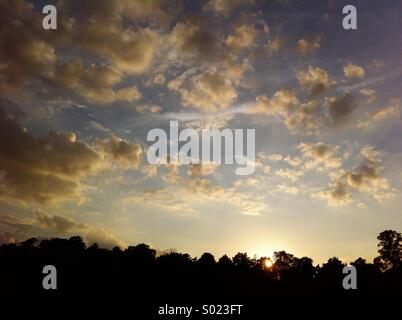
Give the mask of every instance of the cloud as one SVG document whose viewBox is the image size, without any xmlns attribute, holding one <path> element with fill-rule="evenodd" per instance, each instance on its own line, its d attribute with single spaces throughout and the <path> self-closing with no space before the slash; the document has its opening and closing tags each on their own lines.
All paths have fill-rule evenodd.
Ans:
<svg viewBox="0 0 402 320">
<path fill-rule="evenodd" d="M 2 14 L 0 44 L 2 48 L 2 67 L 1 86 L 8 90 L 20 90 L 22 85 L 29 86 L 38 81 L 45 87 L 50 87 L 52 92 L 59 90 L 62 95 L 65 90 L 76 93 L 91 101 L 101 103 L 136 100 L 141 96 L 136 87 L 113 89 L 113 86 L 121 83 L 126 74 L 139 73 L 145 72 L 149 68 L 159 43 L 159 35 L 154 31 L 147 28 L 128 28 L 123 25 L 123 16 L 131 19 L 127 9 L 133 7 L 141 7 L 146 15 L 151 15 L 152 8 L 156 9 L 160 5 L 134 5 L 127 1 L 90 1 L 80 7 L 70 2 L 60 2 L 59 9 L 63 14 L 63 18 L 58 20 L 58 33 L 43 32 L 41 21 L 43 17 L 41 12 L 35 11 L 35 7 L 28 2 L 20 1 L 1 1 L 0 8 Z M 86 61 L 76 58 L 73 52 L 78 50 L 85 53 L 80 57 L 86 57 Z M 62 52 L 70 49 L 71 55 L 61 56 Z"/>
<path fill-rule="evenodd" d="M 0 232 L 0 245 L 3 244 L 16 243 L 16 238 L 11 234 L 7 232 Z"/>
<path fill-rule="evenodd" d="M 296 46 L 296 50 L 299 54 L 304 55 L 308 54 L 314 51 L 315 50 L 320 48 L 321 37 L 319 36 L 317 36 L 313 38 L 303 38 L 299 39 Z"/>
<path fill-rule="evenodd" d="M 305 89 L 310 92 L 310 95 L 315 96 L 320 94 L 329 89 L 335 82 L 331 80 L 326 70 L 320 68 L 316 68 L 309 66 L 308 70 L 304 71 L 299 71 L 296 76 L 301 86 Z"/>
<path fill-rule="evenodd" d="M 3 199 L 16 200 L 24 202 L 34 201 L 43 204 L 55 204 L 68 200 L 81 202 L 84 200 L 82 187 L 80 180 L 89 175 L 94 174 L 103 168 L 103 162 L 100 156 L 86 143 L 78 141 L 74 133 L 63 133 L 55 131 L 50 131 L 41 137 L 35 138 L 24 128 L 18 123 L 19 119 L 7 113 L 0 109 L 0 172 L 2 172 L 0 182 L 5 186 L 6 194 L 3 194 Z"/>
<path fill-rule="evenodd" d="M 153 189 L 149 189 L 144 191 L 134 191 L 129 193 L 123 200 L 123 204 L 138 204 L 154 206 L 159 207 L 166 210 L 174 212 L 193 212 L 192 208 L 184 201 L 182 195 L 178 195 L 176 190 L 171 190 L 163 188 L 157 188 Z"/>
<path fill-rule="evenodd" d="M 369 104 L 373 102 L 376 98 L 376 91 L 371 89 L 362 89 L 358 91 L 360 92 L 359 93 L 364 96 L 367 97 L 367 103 Z"/>
<path fill-rule="evenodd" d="M 353 200 L 353 196 L 348 187 L 346 183 L 342 181 L 338 181 L 334 184 L 333 184 L 331 189 L 330 190 L 322 191 L 317 194 L 320 198 L 327 200 L 329 205 L 332 206 L 344 206 L 352 202 Z"/>
<path fill-rule="evenodd" d="M 2 67 L 2 80 L 6 82 L 6 87 L 16 87 L 20 86 L 33 77 L 51 75 L 53 71 L 53 66 L 57 59 L 56 53 L 53 45 L 45 41 L 40 35 L 38 26 L 41 26 L 41 17 L 33 12 L 33 6 L 23 1 L 1 1 L 0 6 L 1 17 L 0 26 L 1 31 L 0 40 Z"/>
<path fill-rule="evenodd" d="M 12 214 L 8 214 L 0 213 L 0 243 L 17 243 L 19 235 L 24 235 L 32 229 L 31 224 L 32 226 L 32 219 L 18 217 Z"/>
<path fill-rule="evenodd" d="M 321 170 L 326 169 L 337 168 L 341 166 L 342 162 L 341 158 L 336 155 L 339 149 L 339 146 L 333 146 L 328 144 L 322 143 L 302 143 L 297 147 L 302 153 L 303 158 L 308 159 L 304 164 L 304 168 L 308 170 L 315 169 Z"/>
<path fill-rule="evenodd" d="M 188 176 L 196 177 L 200 177 L 212 174 L 217 167 L 217 165 L 215 164 L 190 164 L 187 172 Z"/>
<path fill-rule="evenodd" d="M 109 134 L 111 134 L 111 130 L 103 126 L 103 125 L 96 121 L 92 120 L 90 120 L 88 124 L 89 124 L 89 127 L 87 129 L 91 128 L 99 131 L 102 132 Z"/>
<path fill-rule="evenodd" d="M 271 115 L 280 114 L 278 115 L 286 116 L 293 110 L 294 110 L 299 103 L 299 101 L 294 91 L 293 90 L 281 89 L 283 90 L 276 91 L 271 99 L 270 99 L 265 95 L 258 96 L 256 99 L 256 105 L 248 110 L 252 113 Z"/>
<path fill-rule="evenodd" d="M 280 50 L 283 46 L 285 42 L 285 38 L 282 36 L 278 36 L 269 42 L 266 46 L 266 49 L 270 55 Z"/>
<path fill-rule="evenodd" d="M 298 157 L 292 157 L 288 155 L 289 156 L 286 156 L 283 160 L 289 164 L 290 165 L 296 167 L 301 165 L 302 164 L 302 160 Z"/>
<path fill-rule="evenodd" d="M 166 79 L 164 75 L 160 73 L 156 75 L 155 75 L 151 82 L 153 83 L 151 84 L 158 85 L 164 85 L 166 81 Z"/>
<path fill-rule="evenodd" d="M 187 22 L 183 23 L 179 21 L 171 32 L 170 40 L 172 44 L 177 50 L 178 55 L 197 62 L 204 61 L 211 61 L 217 58 L 219 51 L 219 42 L 216 34 L 207 30 L 200 25 Z"/>
<path fill-rule="evenodd" d="M 204 10 L 212 11 L 216 12 L 220 14 L 227 15 L 233 12 L 233 11 L 242 7 L 250 6 L 255 4 L 255 0 L 210 0 L 204 5 Z"/>
<path fill-rule="evenodd" d="M 86 98 L 87 100 L 99 103 L 110 103 L 118 101 L 132 101 L 143 97 L 135 86 L 119 89 L 113 89 L 113 87 L 120 83 L 123 79 L 124 76 L 118 69 L 107 66 L 90 65 L 86 66 L 82 60 L 78 59 L 64 64 L 57 65 L 55 74 L 52 79 L 56 84 Z"/>
<path fill-rule="evenodd" d="M 84 223 L 78 223 L 74 220 L 70 218 L 58 215 L 51 216 L 41 209 L 35 210 L 36 223 L 42 228 L 58 234 L 82 235 L 88 244 L 97 243 L 101 247 L 110 248 L 117 247 L 124 248 L 128 246 L 124 242 L 108 232 L 98 227 Z"/>
<path fill-rule="evenodd" d="M 237 49 L 242 49 L 247 48 L 253 45 L 256 39 L 257 35 L 257 30 L 251 25 L 243 25 L 238 27 L 237 27 L 234 33 L 228 36 L 226 40 L 226 45 L 229 47 Z"/>
<path fill-rule="evenodd" d="M 84 225 L 80 224 L 76 224 L 72 219 L 61 216 L 50 216 L 46 214 L 47 213 L 42 210 L 39 209 L 35 211 L 36 220 L 42 227 L 54 229 L 57 233 L 58 232 L 62 233 L 70 231 L 77 228 L 79 229 L 84 228 Z"/>
<path fill-rule="evenodd" d="M 339 97 L 332 97 L 326 98 L 326 105 L 328 109 L 329 117 L 329 121 L 331 125 L 336 126 L 343 124 L 349 121 L 350 117 L 358 106 L 356 99 L 349 93 L 345 93 L 345 94 Z"/>
<path fill-rule="evenodd" d="M 95 143 L 103 152 L 105 154 L 106 158 L 110 158 L 126 168 L 138 168 L 140 163 L 141 158 L 142 150 L 139 144 L 131 143 L 115 136 L 113 137 L 101 140 L 97 140 Z"/>
<path fill-rule="evenodd" d="M 349 78 L 364 78 L 365 74 L 365 72 L 364 68 L 354 64 L 349 64 L 343 67 L 343 71 L 346 77 Z"/>
<path fill-rule="evenodd" d="M 84 5 L 78 6 L 72 2 L 67 2 L 63 11 L 70 19 L 64 18 L 71 23 L 68 30 L 63 30 L 65 34 L 65 41 L 61 44 L 79 46 L 94 54 L 106 58 L 110 64 L 124 72 L 131 73 L 141 73 L 147 71 L 155 54 L 160 41 L 158 33 L 148 28 L 137 28 L 136 30 L 131 27 L 126 27 L 122 21 L 135 21 L 139 22 L 140 18 L 152 18 L 153 21 L 157 21 L 166 16 L 168 12 L 164 12 L 163 7 L 167 4 L 166 0 L 157 2 L 153 1 L 126 1 L 128 0 L 108 1 L 103 0 L 99 1 L 90 1 Z"/>
<path fill-rule="evenodd" d="M 79 44 L 95 53 L 103 56 L 108 59 L 110 63 L 120 70 L 129 73 L 143 73 L 149 68 L 157 47 L 159 40 L 157 33 L 147 28 L 140 30 L 136 32 L 128 29 L 125 30 L 119 27 L 116 27 L 105 24 L 104 21 L 97 21 L 91 25 L 91 20 L 89 19 L 88 25 L 78 31 L 80 33 Z"/>
<path fill-rule="evenodd" d="M 296 169 L 282 168 L 277 171 L 276 170 L 276 175 L 289 180 L 293 182 L 295 182 L 306 173 L 301 169 Z"/>
<path fill-rule="evenodd" d="M 352 170 L 341 170 L 337 173 L 331 175 L 331 182 L 329 190 L 319 192 L 317 195 L 322 198 L 326 199 L 330 205 L 337 206 L 342 206 L 352 202 L 354 197 L 354 193 L 359 192 L 367 194 L 373 199 L 380 201 L 393 197 L 395 193 L 395 190 L 391 188 L 389 181 L 385 178 L 381 177 L 380 173 L 382 169 L 381 164 L 380 153 L 372 146 L 361 148 L 360 155 L 362 158 L 361 163 Z"/>
<path fill-rule="evenodd" d="M 233 119 L 234 115 L 232 114 L 220 114 L 219 117 L 213 116 L 209 116 L 201 117 L 197 115 L 196 119 L 193 120 L 193 118 L 190 120 L 185 120 L 181 122 L 183 126 L 182 127 L 195 129 L 199 131 L 204 128 L 227 128 L 230 124 L 229 122 Z"/>
<path fill-rule="evenodd" d="M 289 194 L 294 195 L 295 195 L 299 194 L 300 190 L 296 187 L 294 186 L 282 185 L 278 185 L 277 187 L 278 191 Z"/>
<path fill-rule="evenodd" d="M 204 177 L 211 174 L 215 167 L 214 165 L 194 165 L 187 170 L 187 175 L 182 175 L 177 165 L 170 164 L 161 166 L 165 170 L 157 172 L 168 187 L 150 188 L 146 190 L 131 192 L 128 196 L 123 199 L 123 203 L 131 203 L 157 207 L 174 212 L 192 213 L 197 212 L 200 206 L 210 205 L 211 203 L 232 205 L 245 215 L 260 215 L 267 207 L 266 201 L 260 197 L 253 194 L 248 191 L 240 191 L 236 189 L 237 185 L 234 187 L 225 188 L 212 182 Z"/>
<path fill-rule="evenodd" d="M 228 107 L 232 105 L 237 98 L 237 93 L 230 80 L 225 78 L 216 70 L 212 69 L 190 77 L 189 73 L 185 73 L 176 79 L 169 82 L 168 87 L 172 90 L 179 92 L 181 96 L 183 106 L 190 107 L 206 112 L 215 112 L 227 109 Z"/>
<path fill-rule="evenodd" d="M 378 110 L 376 110 L 372 112 L 365 113 L 365 119 L 363 119 L 359 120 L 356 126 L 358 128 L 367 128 L 378 123 L 385 119 L 390 118 L 396 118 L 400 117 L 400 102 L 396 100 L 392 101 L 391 101 L 390 105 L 387 106 Z"/>
<path fill-rule="evenodd" d="M 252 104 L 247 107 L 246 111 L 250 114 L 260 114 L 273 116 L 277 115 L 281 116 L 284 124 L 293 132 L 302 132 L 308 134 L 313 134 L 317 133 L 319 128 L 327 124 L 323 113 L 320 109 L 320 102 L 317 100 L 310 100 L 304 103 L 300 102 L 294 90 L 282 89 L 275 92 L 271 99 L 264 95 L 258 96 L 254 105 Z"/>
<path fill-rule="evenodd" d="M 135 107 L 136 111 L 140 113 L 155 113 L 153 114 L 159 113 L 163 110 L 162 109 L 160 106 L 147 104 L 145 105 L 140 105 Z"/>
<path fill-rule="evenodd" d="M 264 160 L 267 159 L 271 161 L 276 162 L 283 160 L 284 156 L 280 154 L 270 154 L 260 153 L 257 157 Z"/>
</svg>

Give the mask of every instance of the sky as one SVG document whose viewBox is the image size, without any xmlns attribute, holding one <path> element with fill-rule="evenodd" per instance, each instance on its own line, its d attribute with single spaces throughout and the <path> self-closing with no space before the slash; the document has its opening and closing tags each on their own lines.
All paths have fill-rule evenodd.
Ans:
<svg viewBox="0 0 402 320">
<path fill-rule="evenodd" d="M 347 263 L 361 256 L 371 260 L 377 255 L 377 235 L 385 229 L 402 230 L 402 143 L 401 135 L 402 71 L 402 2 L 395 0 L 380 1 L 220 0 L 188 1 L 130 1 L 126 0 L 46 1 L 0 0 L 0 243 L 17 242 L 33 236 L 38 238 L 80 236 L 87 242 L 110 248 L 146 243 L 161 251 L 171 249 L 197 256 L 209 251 L 216 256 L 246 252 L 251 256 L 271 256 L 274 251 L 285 250 L 299 257 L 308 256 L 320 263 L 335 255 Z M 147 163 L 147 151 L 151 144 L 147 139 L 148 132 L 155 128 L 168 129 L 170 120 L 179 121 L 179 128 L 255 129 L 256 167 L 252 176 L 235 175 L 236 165 L 199 164 L 185 165 Z M 44 4 L 54 4 L 57 10 L 57 30 L 45 30 L 42 26 Z M 342 7 L 351 3 L 357 8 L 357 30 L 344 30 Z"/>
</svg>

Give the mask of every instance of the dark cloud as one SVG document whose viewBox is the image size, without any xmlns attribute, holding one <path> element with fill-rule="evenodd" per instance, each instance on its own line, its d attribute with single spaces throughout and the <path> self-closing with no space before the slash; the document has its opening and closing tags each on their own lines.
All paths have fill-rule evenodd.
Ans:
<svg viewBox="0 0 402 320">
<path fill-rule="evenodd" d="M 33 137 L 27 130 L 20 125 L 15 117 L 0 109 L 0 173 L 0 183 L 6 191 L 2 198 L 24 201 L 35 201 L 40 203 L 53 204 L 67 200 L 82 200 L 80 179 L 98 170 L 102 165 L 102 159 L 92 148 L 85 143 L 77 141 L 75 134 L 50 131 L 45 135 L 37 138 Z"/>
<path fill-rule="evenodd" d="M 351 93 L 347 93 L 342 96 L 338 97 L 332 97 L 327 99 L 327 103 L 328 111 L 330 118 L 330 124 L 334 126 L 340 125 L 345 123 L 349 121 L 353 113 L 358 106 L 357 100 L 356 100 Z"/>
</svg>

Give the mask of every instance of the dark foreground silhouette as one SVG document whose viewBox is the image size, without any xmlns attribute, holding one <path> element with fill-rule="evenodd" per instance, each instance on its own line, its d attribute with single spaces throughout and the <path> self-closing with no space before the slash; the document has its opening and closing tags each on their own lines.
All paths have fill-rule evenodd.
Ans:
<svg viewBox="0 0 402 320">
<path fill-rule="evenodd" d="M 193 303 L 199 301 L 232 301 L 243 302 L 247 301 L 298 300 L 331 300 L 335 299 L 356 300 L 379 300 L 402 299 L 402 251 L 401 246 L 402 240 L 401 233 L 387 229 L 378 236 L 379 255 L 371 264 L 360 258 L 351 264 L 357 269 L 357 290 L 345 290 L 342 285 L 342 280 L 346 275 L 341 272 L 345 264 L 335 257 L 330 259 L 322 265 L 314 266 L 312 260 L 307 257 L 298 258 L 284 251 L 275 252 L 272 266 L 268 267 L 265 258 L 249 258 L 246 253 L 238 253 L 232 259 L 225 255 L 216 261 L 212 254 L 205 253 L 198 259 L 186 254 L 171 252 L 156 256 L 156 251 L 144 244 L 129 247 L 123 251 L 117 248 L 111 250 L 99 248 L 95 243 L 87 248 L 81 237 L 76 236 L 66 240 L 57 238 L 39 241 L 35 237 L 17 244 L 3 244 L 0 248 L 0 296 L 1 300 L 40 299 L 50 300 L 91 299 L 149 301 L 165 303 L 177 301 Z M 43 290 L 42 281 L 45 276 L 42 272 L 44 265 L 54 265 L 57 269 L 57 290 Z"/>
</svg>

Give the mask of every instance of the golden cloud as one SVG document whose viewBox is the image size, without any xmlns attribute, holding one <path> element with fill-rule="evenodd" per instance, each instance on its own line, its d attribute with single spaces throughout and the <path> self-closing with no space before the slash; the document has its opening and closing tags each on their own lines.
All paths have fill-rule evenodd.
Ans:
<svg viewBox="0 0 402 320">
<path fill-rule="evenodd" d="M 92 65 L 86 66 L 82 60 L 78 59 L 64 64 L 57 65 L 55 74 L 52 78 L 53 81 L 60 86 L 65 88 L 86 98 L 87 100 L 99 103 L 111 103 L 117 101 L 131 101 L 139 99 L 142 95 L 135 86 L 115 90 L 113 87 L 121 82 L 124 76 L 118 69 L 107 66 L 102 66 Z"/>
<path fill-rule="evenodd" d="M 204 7 L 205 10 L 213 11 L 224 15 L 227 15 L 237 9 L 255 4 L 255 0 L 209 0 Z"/>
<path fill-rule="evenodd" d="M 303 157 L 309 159 L 304 164 L 305 169 L 309 170 L 318 168 L 320 170 L 326 169 L 337 168 L 341 166 L 342 162 L 341 158 L 336 155 L 340 146 L 333 146 L 328 144 L 320 143 L 301 143 L 298 147 L 301 152 Z"/>
<path fill-rule="evenodd" d="M 319 48 L 320 48 L 321 37 L 319 36 L 317 36 L 313 38 L 303 38 L 299 39 L 296 46 L 296 50 L 299 54 L 304 55 L 308 54 Z"/>
<path fill-rule="evenodd" d="M 365 75 L 365 71 L 363 67 L 353 64 L 349 64 L 343 67 L 343 69 L 344 73 L 347 78 L 364 78 Z"/>
<path fill-rule="evenodd" d="M 352 114 L 358 106 L 358 104 L 356 100 L 349 92 L 339 97 L 332 97 L 326 98 L 326 105 L 328 109 L 329 119 L 330 125 L 337 126 L 343 124 L 349 121 Z"/>
<path fill-rule="evenodd" d="M 177 23 L 171 33 L 170 40 L 172 44 L 177 50 L 178 56 L 183 55 L 187 58 L 196 62 L 205 61 L 210 61 L 214 59 L 218 56 L 219 46 L 219 42 L 215 34 L 196 24 L 187 22 L 183 23 Z"/>
<path fill-rule="evenodd" d="M 318 196 L 327 200 L 330 205 L 337 206 L 342 206 L 352 202 L 353 200 L 353 193 L 358 191 L 369 195 L 373 198 L 379 201 L 390 198 L 395 194 L 395 190 L 391 188 L 388 180 L 380 176 L 381 169 L 382 171 L 380 155 L 373 147 L 365 147 L 360 151 L 360 155 L 363 157 L 362 163 L 352 170 L 342 170 L 338 173 L 330 176 L 332 181 L 330 190 L 322 191 L 318 193 Z"/>
<path fill-rule="evenodd" d="M 383 108 L 365 114 L 365 119 L 363 120 L 364 119 L 359 120 L 357 124 L 357 128 L 367 128 L 374 124 L 376 124 L 381 121 L 388 118 L 396 118 L 400 117 L 400 101 L 396 100 L 393 100 L 389 105 Z"/>
<path fill-rule="evenodd" d="M 285 37 L 281 36 L 278 36 L 269 42 L 266 46 L 266 49 L 270 55 L 280 50 L 283 46 L 285 42 Z"/>
<path fill-rule="evenodd" d="M 116 161 L 121 165 L 127 168 L 138 168 L 141 160 L 142 150 L 139 144 L 134 144 L 114 136 L 114 137 L 109 138 L 101 140 L 97 140 L 95 143 L 102 151 L 105 154 L 106 158 L 110 158 L 115 161 Z"/>
<path fill-rule="evenodd" d="M 36 223 L 42 228 L 61 234 L 82 235 L 84 239 L 88 244 L 97 243 L 101 247 L 110 248 L 116 247 L 124 248 L 128 246 L 124 242 L 108 232 L 98 227 L 84 223 L 79 223 L 72 219 L 64 216 L 55 215 L 51 216 L 44 211 L 40 209 L 35 211 Z"/>
<path fill-rule="evenodd" d="M 228 107 L 232 105 L 237 98 L 237 93 L 230 80 L 225 78 L 216 70 L 212 69 L 197 75 L 191 76 L 187 73 L 185 73 L 176 79 L 169 82 L 168 87 L 172 90 L 179 92 L 182 98 L 182 102 L 184 106 L 192 107 L 200 110 L 204 112 L 215 112 L 227 109 Z M 188 81 L 190 85 L 188 88 Z"/>
<path fill-rule="evenodd" d="M 144 15 L 151 15 L 153 10 L 158 11 L 159 4 L 148 2 L 148 5 L 135 5 L 130 1 L 106 1 L 88 2 L 79 9 L 71 2 L 61 2 L 63 17 L 59 22 L 57 35 L 53 33 L 43 32 L 41 22 L 42 14 L 34 10 L 34 6 L 23 1 L 17 1 L 1 1 L 0 8 L 2 14 L 0 44 L 2 48 L 2 66 L 1 87 L 7 90 L 19 89 L 23 85 L 28 85 L 34 80 L 42 81 L 43 85 L 55 86 L 62 90 L 66 89 L 71 90 L 91 101 L 105 103 L 138 99 L 141 95 L 135 87 L 125 88 L 114 90 L 113 86 L 119 84 L 127 73 L 140 73 L 145 71 L 149 68 L 159 42 L 159 34 L 147 28 L 133 30 L 124 27 L 121 18 L 130 14 L 124 8 L 131 7 L 142 7 Z M 97 65 L 73 58 L 69 61 L 62 60 L 57 54 L 59 48 L 78 48 L 86 50 L 92 55 L 88 58 L 106 59 L 106 63 Z"/>
<path fill-rule="evenodd" d="M 56 204 L 62 201 L 70 200 L 83 201 L 82 186 L 79 181 L 86 176 L 98 172 L 103 166 L 101 157 L 86 143 L 77 141 L 75 133 L 62 133 L 54 131 L 50 131 L 45 135 L 35 139 L 26 129 L 20 126 L 15 117 L 0 110 L 0 171 L 2 175 L 1 183 L 5 185 L 7 193 L 3 195 L 3 199 L 14 199 L 20 201 L 33 201 L 44 204 Z"/>
<path fill-rule="evenodd" d="M 257 35 L 257 30 L 251 25 L 244 25 L 237 27 L 234 33 L 234 34 L 229 35 L 226 40 L 226 44 L 227 46 L 232 48 L 239 49 L 247 48 L 253 45 L 256 39 Z"/>
<path fill-rule="evenodd" d="M 278 114 L 284 116 L 286 116 L 299 105 L 299 101 L 294 91 L 292 90 L 283 89 L 278 91 L 274 93 L 273 97 L 270 99 L 264 95 L 256 97 L 256 105 L 252 108 L 248 110 L 252 113 L 255 113 L 269 115 L 273 115 Z"/>
<path fill-rule="evenodd" d="M 316 68 L 309 66 L 308 70 L 304 71 L 299 71 L 296 77 L 302 87 L 309 91 L 312 96 L 316 96 L 329 89 L 335 82 L 331 80 L 326 70 L 320 68 Z"/>
</svg>

